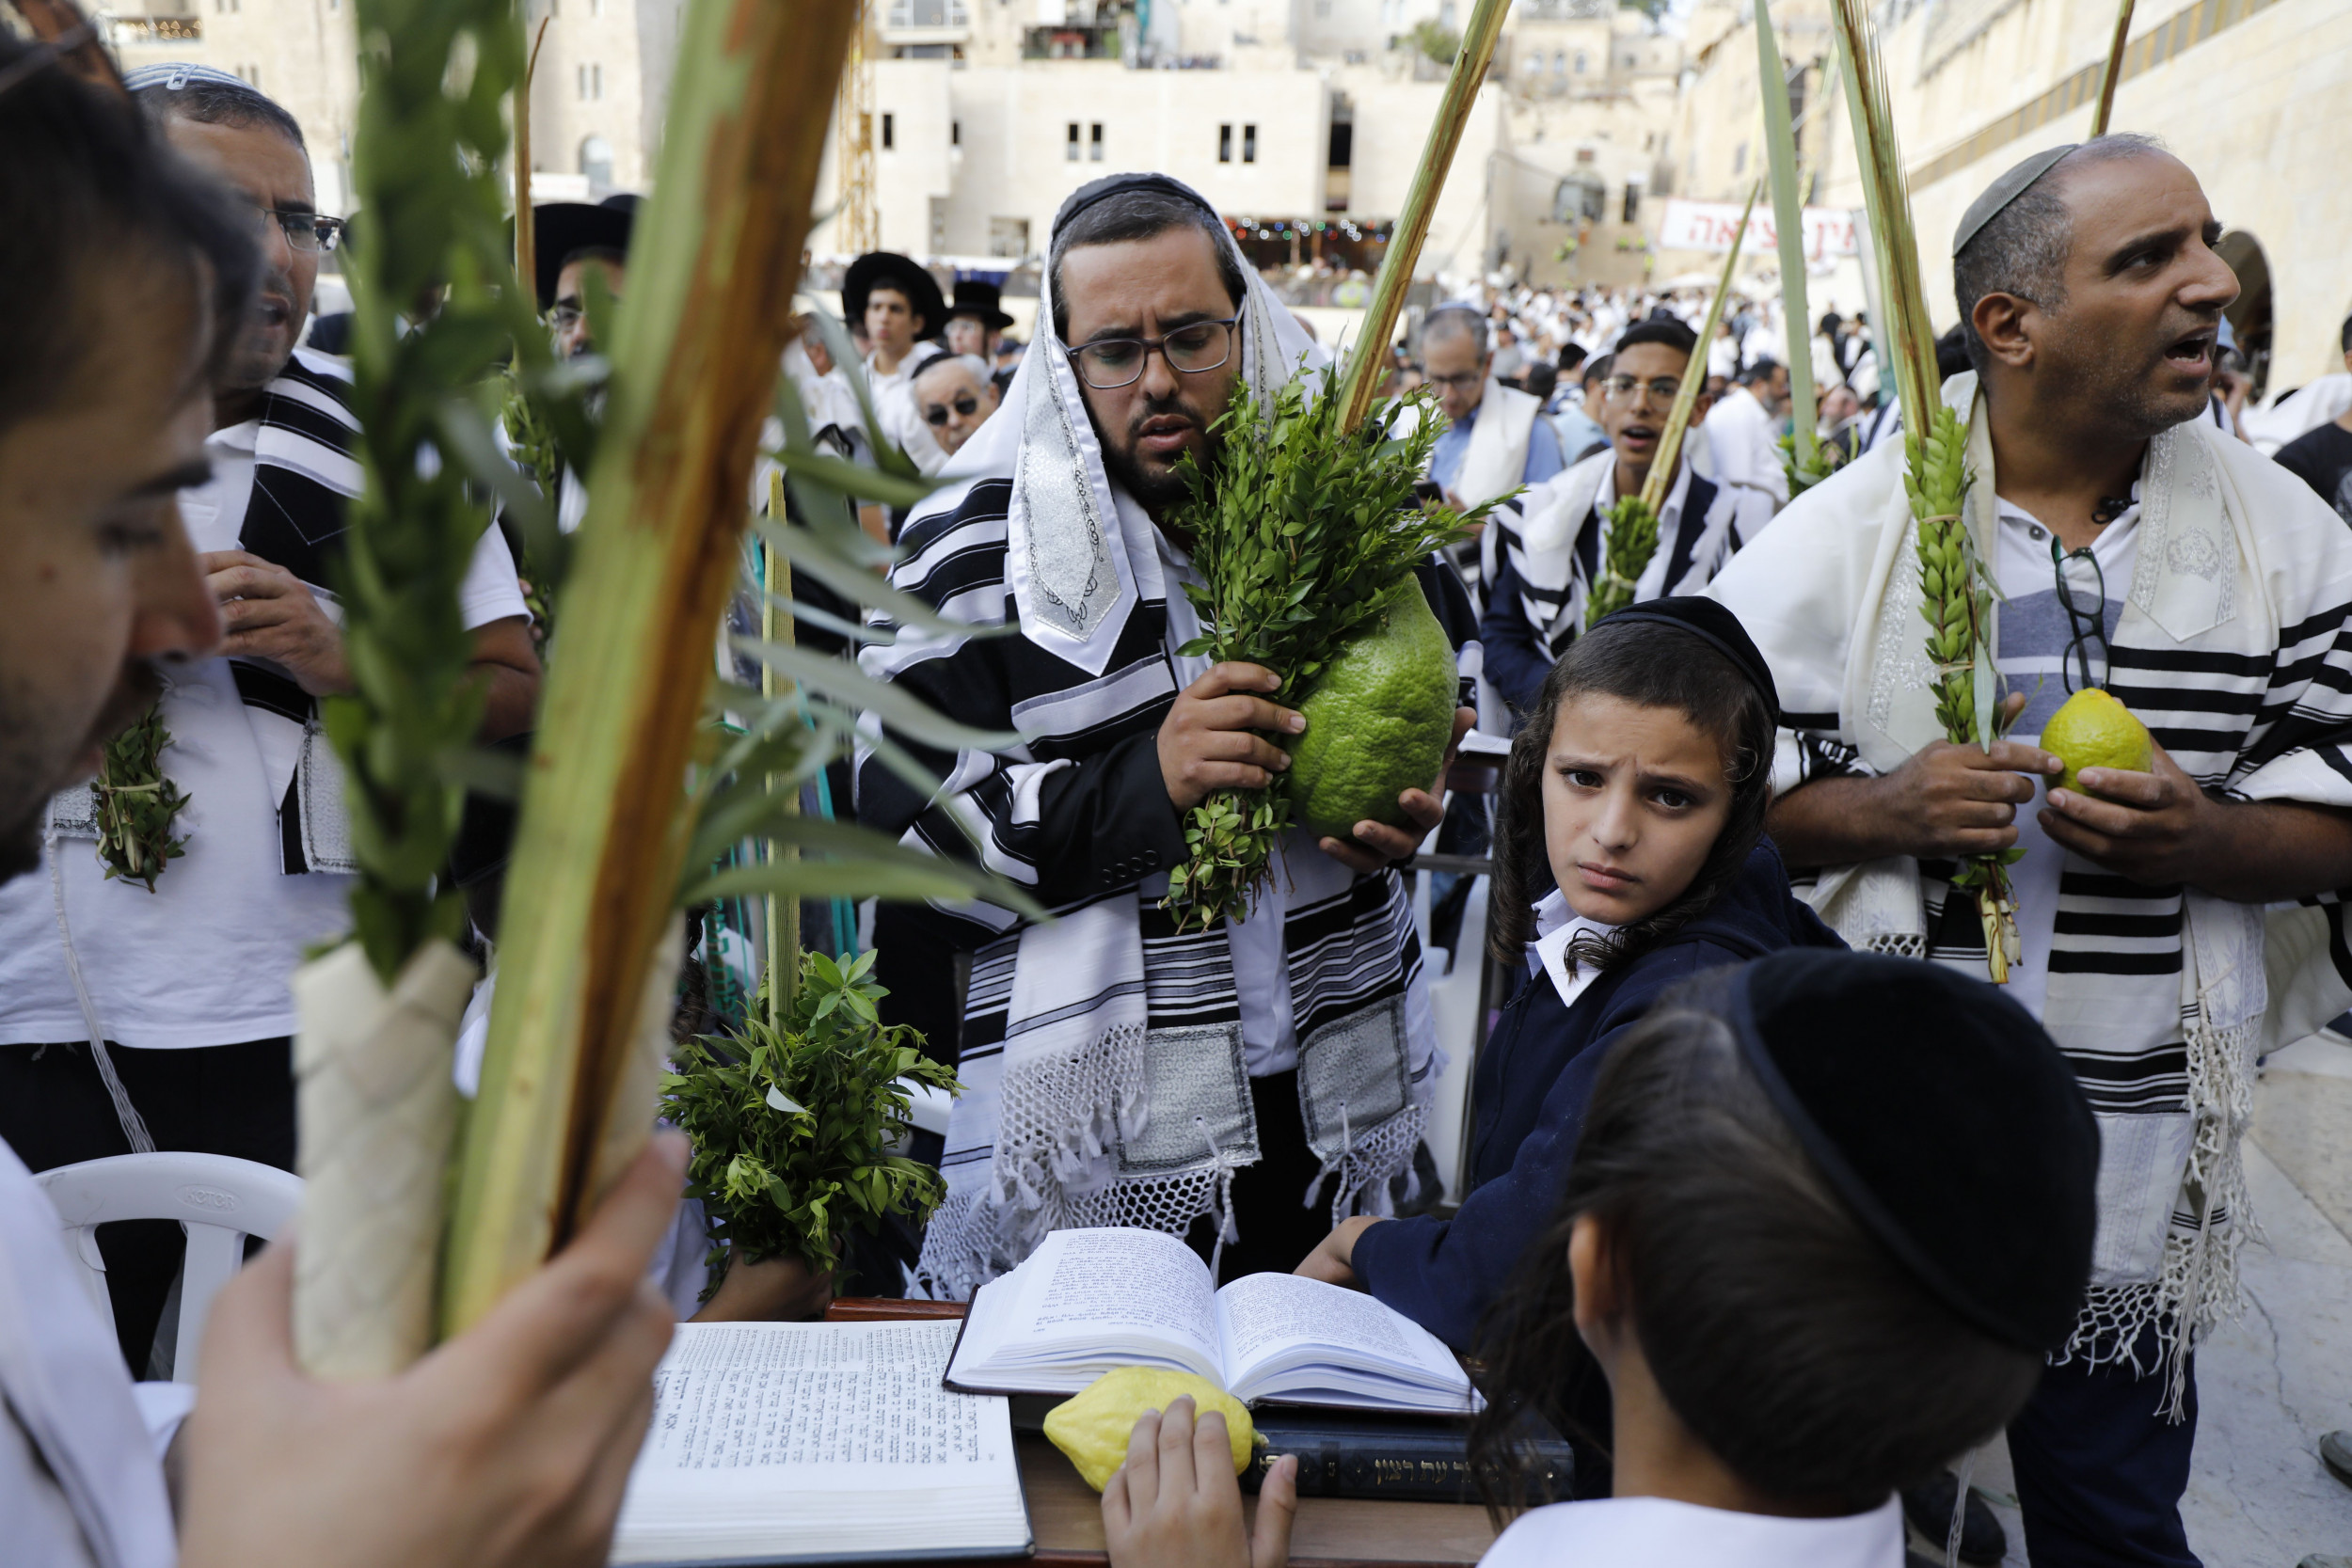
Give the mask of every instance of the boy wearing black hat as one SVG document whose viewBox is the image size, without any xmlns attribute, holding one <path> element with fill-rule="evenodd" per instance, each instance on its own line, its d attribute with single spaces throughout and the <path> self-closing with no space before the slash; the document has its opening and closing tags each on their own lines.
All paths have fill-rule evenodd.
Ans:
<svg viewBox="0 0 2352 1568">
<path fill-rule="evenodd" d="M 945 325 L 947 310 L 938 285 L 928 270 L 907 256 L 877 251 L 859 256 L 848 269 L 841 293 L 845 320 L 863 328 L 869 350 L 864 368 L 882 431 L 925 471 L 932 471 L 945 458 L 914 409 L 911 387 L 914 372 L 939 349 L 925 346 Z"/>
<path fill-rule="evenodd" d="M 999 285 L 981 279 L 960 278 L 955 284 L 953 298 L 949 304 L 946 330 L 946 344 L 951 354 L 976 356 L 984 360 L 993 359 L 1004 329 L 1013 325 L 1013 318 L 1001 309 Z"/>
<path fill-rule="evenodd" d="M 1576 1430 L 1586 1392 L 1604 1385 L 1612 1495 L 1525 1512 L 1491 1546 L 1481 1567 L 1902 1568 L 1906 1531 L 1895 1491 L 1997 1433 L 2034 1390 L 2042 1357 L 2069 1338 L 2092 1265 L 2098 1130 L 2064 1057 L 2021 1007 L 1987 989 L 1917 960 L 1816 950 L 1788 951 L 1703 977 L 1668 995 L 1608 1056 L 1556 1212 L 1481 1348 L 1487 1403 L 1470 1432 L 1471 1465 L 1491 1503 L 1519 1506 L 1526 1417 Z M 1262 1488 L 1254 1538 L 1246 1534 L 1222 1418 L 1180 1400 L 1137 1422 L 1101 1505 L 1113 1568 L 1187 1568 L 1287 1560 L 1296 1461 L 1278 1457 Z M 1901 1049 L 1889 1051 L 1889 1020 L 1901 1020 Z"/>
</svg>

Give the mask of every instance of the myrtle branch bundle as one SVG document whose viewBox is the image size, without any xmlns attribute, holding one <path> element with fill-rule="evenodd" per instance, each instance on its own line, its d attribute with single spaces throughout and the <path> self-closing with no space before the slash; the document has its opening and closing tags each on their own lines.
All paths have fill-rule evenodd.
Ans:
<svg viewBox="0 0 2352 1568">
<path fill-rule="evenodd" d="M 1244 382 L 1214 430 L 1222 446 L 1208 475 L 1184 459 L 1196 494 L 1177 514 L 1204 584 L 1186 586 L 1205 631 L 1180 653 L 1263 665 L 1283 676 L 1273 702 L 1295 705 L 1335 654 L 1373 627 L 1400 587 L 1418 593 L 1412 567 L 1436 549 L 1465 535 L 1464 523 L 1486 515 L 1483 506 L 1467 518 L 1448 508 L 1418 509 L 1412 494 L 1440 431 L 1432 394 L 1424 390 L 1377 412 L 1376 420 L 1348 428 L 1334 372 L 1327 368 L 1315 388 L 1299 377 L 1280 387 L 1270 408 L 1260 408 Z M 1216 791 L 1186 816 L 1187 863 L 1170 870 L 1167 903 L 1183 924 L 1243 918 L 1269 873 L 1273 844 L 1291 824 L 1291 801 L 1280 779 L 1263 791 Z M 1389 429 L 1401 425 L 1411 434 L 1392 438 Z"/>
<path fill-rule="evenodd" d="M 1586 627 L 1632 603 L 1641 576 L 1653 559 L 1659 541 L 1659 513 L 1672 482 L 1695 401 L 1707 379 L 1708 352 L 1722 316 L 1751 215 L 1762 187 L 1760 182 L 1752 186 L 1724 263 L 1723 270 L 1643 485 L 1637 496 L 1618 498 L 1610 507 L 1600 578 L 1589 590 L 1584 619 Z"/>
<path fill-rule="evenodd" d="M 161 768 L 160 753 L 172 743 L 157 705 L 106 743 L 93 794 L 98 831 L 97 852 L 105 868 L 105 878 L 137 881 L 151 893 L 168 860 L 183 855 L 186 839 L 172 832 L 177 817 L 191 800 Z"/>
<path fill-rule="evenodd" d="M 1861 0 L 1836 0 L 1834 19 L 1857 115 L 1855 133 L 1874 244 L 1882 267 L 1891 356 L 1904 420 L 1905 487 L 1915 528 L 1937 714 L 1948 742 L 1987 747 L 1996 738 L 1990 592 L 1963 511 L 1972 476 L 1965 467 L 1966 424 L 1941 398 L 1908 193 L 1875 40 Z M 2014 901 L 2006 868 L 2024 852 L 2016 847 L 1994 855 L 1964 858 L 1952 880 L 1978 899 L 1992 980 L 2003 984 L 2021 953 Z"/>
</svg>

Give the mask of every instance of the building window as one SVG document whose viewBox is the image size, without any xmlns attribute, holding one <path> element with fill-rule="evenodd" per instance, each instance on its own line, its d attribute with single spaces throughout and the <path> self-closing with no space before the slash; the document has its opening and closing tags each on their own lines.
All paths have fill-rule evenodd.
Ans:
<svg viewBox="0 0 2352 1568">
<path fill-rule="evenodd" d="M 961 120 L 951 120 L 951 131 L 950 141 L 952 147 L 961 147 Z"/>
<path fill-rule="evenodd" d="M 881 118 L 881 148 L 886 150 L 895 150 L 895 113 L 885 111 Z"/>
<path fill-rule="evenodd" d="M 576 97 L 583 102 L 588 96 L 588 76 L 586 65 L 582 64 L 576 67 Z"/>
<path fill-rule="evenodd" d="M 1622 221 L 1627 224 L 1637 223 L 1643 188 L 1640 183 L 1629 182 L 1625 188 L 1622 214 Z"/>
<path fill-rule="evenodd" d="M 1066 161 L 1076 162 L 1081 160 L 1081 125 L 1077 122 L 1066 122 Z"/>
<path fill-rule="evenodd" d="M 1744 140 L 1735 145 L 1732 166 L 1732 172 L 1735 178 L 1744 173 L 1748 151 L 1748 145 Z"/>
<path fill-rule="evenodd" d="M 604 13 L 604 0 L 589 0 L 589 13 L 591 17 L 601 17 Z"/>
<path fill-rule="evenodd" d="M 1089 160 L 1099 163 L 1104 160 L 1104 128 L 1103 122 L 1092 122 L 1089 127 Z"/>
<path fill-rule="evenodd" d="M 1540 52 L 1531 52 L 1526 60 L 1525 71 L 1531 77 L 1540 73 L 1543 62 L 1543 57 Z"/>
<path fill-rule="evenodd" d="M 1231 122 L 1219 124 L 1217 161 L 1221 164 L 1231 164 L 1233 160 L 1233 127 Z"/>
<path fill-rule="evenodd" d="M 1258 128 L 1253 122 L 1243 126 L 1242 162 L 1246 164 L 1254 164 L 1257 156 Z"/>
<path fill-rule="evenodd" d="M 1588 69 L 1588 55 L 1582 51 L 1578 51 L 1574 57 L 1574 72 L 1578 74 L 1585 73 Z"/>
<path fill-rule="evenodd" d="M 604 137 L 592 135 L 584 139 L 580 145 L 579 157 L 580 172 L 586 177 L 593 191 L 611 187 L 613 175 L 613 149 Z"/>
</svg>

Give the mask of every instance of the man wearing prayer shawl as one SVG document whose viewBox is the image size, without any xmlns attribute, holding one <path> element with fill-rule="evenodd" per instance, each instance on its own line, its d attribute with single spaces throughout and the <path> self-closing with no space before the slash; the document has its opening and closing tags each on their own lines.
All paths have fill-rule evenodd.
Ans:
<svg viewBox="0 0 2352 1568">
<path fill-rule="evenodd" d="M 1616 341 L 1595 402 L 1612 443 L 1496 511 L 1488 535 L 1499 542 L 1501 565 L 1489 580 L 1480 626 L 1484 673 L 1516 716 L 1525 718 L 1554 664 L 1582 630 L 1590 587 L 1603 578 L 1610 512 L 1620 496 L 1640 494 L 1656 457 L 1672 404 L 1696 347 L 1695 336 L 1677 321 L 1638 322 Z M 1695 441 L 1713 416 L 1703 392 L 1659 510 L 1657 547 L 1634 584 L 1634 602 L 1698 593 L 1731 555 L 1758 534 L 1775 515 L 1770 495 L 1724 483 L 1698 470 Z"/>
<path fill-rule="evenodd" d="M 1242 376 L 1263 405 L 1285 378 L 1326 360 L 1248 266 L 1212 207 L 1178 181 L 1142 173 L 1096 181 L 1073 196 L 1057 217 L 1035 339 L 1004 401 L 907 521 L 892 582 L 948 624 L 906 622 L 862 655 L 863 667 L 971 724 L 1021 735 L 1013 749 L 921 756 L 946 783 L 942 797 L 912 789 L 869 746 L 859 757 L 858 816 L 915 848 L 980 860 L 1057 914 L 1038 925 L 985 904 L 956 907 L 975 953 L 960 1029 L 961 1097 L 946 1140 L 946 1202 L 930 1225 L 916 1275 L 934 1293 L 958 1299 L 1018 1262 L 1053 1228 L 1125 1224 L 1196 1235 L 1231 1274 L 1292 1267 L 1343 1213 L 1387 1209 L 1391 1180 L 1407 1171 L 1441 1058 L 1403 883 L 1387 863 L 1409 853 L 1420 834 L 1363 823 L 1353 845 L 1290 833 L 1247 920 L 1181 932 L 1162 904 L 1169 868 L 1184 861 L 1184 813 L 1216 788 L 1257 788 L 1288 762 L 1259 732 L 1282 732 L 1296 717 L 1264 700 L 1272 676 L 1178 652 L 1200 628 L 1184 585 L 1200 580 L 1170 519 L 1186 492 L 1179 457 L 1209 458 L 1209 428 Z M 1473 616 L 1458 577 L 1432 561 L 1421 581 L 1459 652 L 1465 694 L 1478 668 Z M 1403 803 L 1425 830 L 1439 818 L 1437 800 L 1408 790 Z"/>
<path fill-rule="evenodd" d="M 2038 154 L 2001 179 L 1964 216 L 1955 242 L 1955 282 L 1973 371 L 1942 387 L 1967 431 L 1966 521 L 1995 599 L 1991 650 L 2013 728 L 1988 752 L 1947 744 L 1933 707 L 1919 565 L 1898 443 L 1870 451 L 1795 501 L 1709 588 L 1746 624 L 1773 667 L 1785 715 L 1771 829 L 1791 864 L 1821 867 L 1812 901 L 1855 947 L 1922 955 L 1984 975 L 1984 940 L 1974 900 L 1950 886 L 1956 856 L 2023 847 L 2010 870 L 2024 952 L 2008 987 L 2067 1052 L 2099 1120 L 2103 1145 L 2093 1283 L 2077 1329 L 2009 1435 L 2033 1563 L 2194 1562 L 2179 1519 L 2195 1427 L 2194 1345 L 2240 1304 L 2235 1255 L 2249 1223 L 2239 1151 L 2258 1054 L 2316 1029 L 2351 999 L 2340 890 L 2352 879 L 2352 533 L 2300 483 L 2204 419 L 2219 317 L 2237 285 L 2211 246 L 2220 230 L 2191 171 L 2143 137 L 2111 136 Z M 2078 789 L 2056 787 L 2060 763 L 2031 743 L 2069 691 L 2102 685 L 2150 727 L 2155 746 L 2151 772 L 2086 768 Z"/>
</svg>

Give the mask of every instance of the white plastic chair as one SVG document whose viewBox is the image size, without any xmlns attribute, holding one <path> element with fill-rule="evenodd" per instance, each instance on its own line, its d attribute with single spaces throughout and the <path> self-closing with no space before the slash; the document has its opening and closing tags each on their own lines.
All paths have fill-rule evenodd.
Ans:
<svg viewBox="0 0 2352 1568">
<path fill-rule="evenodd" d="M 232 1157 L 193 1152 L 151 1152 L 104 1158 L 54 1168 L 34 1177 L 56 1208 L 83 1269 L 84 1284 L 98 1310 L 111 1323 L 111 1304 L 94 1227 L 128 1219 L 182 1221 L 188 1236 L 180 1299 L 174 1366 L 178 1381 L 193 1382 L 201 1338 L 214 1296 L 243 1265 L 246 1237 L 272 1238 L 295 1214 L 303 1184 L 296 1176 L 275 1167 Z"/>
</svg>

